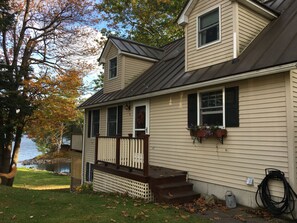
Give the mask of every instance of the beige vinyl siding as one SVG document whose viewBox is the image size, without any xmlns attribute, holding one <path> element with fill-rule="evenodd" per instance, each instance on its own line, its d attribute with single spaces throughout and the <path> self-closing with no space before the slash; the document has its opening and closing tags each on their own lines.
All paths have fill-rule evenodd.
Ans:
<svg viewBox="0 0 297 223">
<path fill-rule="evenodd" d="M 238 15 L 239 23 L 238 21 L 239 39 L 239 53 L 241 53 L 252 41 L 268 24 L 269 20 L 253 11 L 244 6 L 240 4 L 239 3 L 238 11 Z"/>
<path fill-rule="evenodd" d="M 154 64 L 153 62 L 137 58 L 135 58 L 128 56 L 122 56 L 124 57 L 125 64 L 124 79 L 125 77 L 124 83 L 124 87 L 131 83 L 131 82 L 135 80 L 136 76 L 137 77 L 149 68 Z"/>
<path fill-rule="evenodd" d="M 178 93 L 167 96 L 152 98 L 150 106 L 150 164 L 188 171 L 190 179 L 251 191 L 256 191 L 258 185 L 264 177 L 264 170 L 271 167 L 279 169 L 288 174 L 288 164 L 287 133 L 286 124 L 287 120 L 285 79 L 284 74 L 279 74 L 250 80 L 246 80 L 238 83 L 240 99 L 240 127 L 236 128 L 227 128 L 228 132 L 228 137 L 224 140 L 224 144 L 219 143 L 215 138 L 204 139 L 202 144 L 196 143 L 194 145 L 187 129 L 187 93 Z M 254 177 L 255 181 L 254 187 L 245 185 L 246 177 Z M 276 185 L 273 191 L 281 191 L 280 187 Z"/>
<path fill-rule="evenodd" d="M 187 59 L 186 57 L 187 64 L 186 66 L 188 71 L 200 68 L 227 61 L 233 58 L 233 53 L 233 19 L 232 21 L 233 11 L 232 2 L 228 0 L 216 1 L 218 0 L 203 0 L 199 1 L 191 13 L 189 17 L 189 22 L 186 28 L 187 32 L 186 40 L 187 46 L 186 45 Z M 212 7 L 219 5 L 220 2 L 221 8 L 221 42 L 199 49 L 198 50 L 196 44 L 197 42 L 197 16 Z"/>
<path fill-rule="evenodd" d="M 125 105 L 123 105 L 123 118 L 122 135 L 124 136 L 128 136 L 128 134 L 133 134 L 133 116 L 132 105 L 130 105 L 130 110 L 126 109 L 128 110 L 125 109 Z"/>
<path fill-rule="evenodd" d="M 104 93 L 108 93 L 122 89 L 121 88 L 121 84 L 122 66 L 122 60 L 121 55 L 118 55 L 118 49 L 113 45 L 112 44 L 106 57 L 106 62 L 104 66 Z M 116 57 L 117 57 L 117 77 L 113 78 L 114 79 L 109 79 L 109 60 L 115 57 Z"/>
<path fill-rule="evenodd" d="M 294 131 L 293 138 L 294 136 L 293 142 L 294 154 L 295 152 L 294 161 L 294 165 L 295 183 L 297 180 L 297 158 L 297 70 L 293 70 L 292 72 L 291 70 L 291 87 L 292 101 L 293 117 L 293 133 Z M 293 185 L 293 190 L 294 188 L 296 192 L 297 187 Z"/>
</svg>

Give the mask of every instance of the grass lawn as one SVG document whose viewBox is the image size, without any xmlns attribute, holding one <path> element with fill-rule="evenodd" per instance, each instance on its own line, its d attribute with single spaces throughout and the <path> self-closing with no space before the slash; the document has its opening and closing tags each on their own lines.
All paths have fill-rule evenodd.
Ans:
<svg viewBox="0 0 297 223">
<path fill-rule="evenodd" d="M 14 188 L 0 186 L 0 222 L 39 223 L 55 223 L 102 222 L 121 222 L 125 223 L 136 222 L 149 222 L 153 223 L 164 222 L 188 222 L 205 223 L 210 221 L 200 219 L 196 215 L 190 214 L 179 209 L 165 205 L 159 205 L 145 202 L 114 194 L 80 193 L 72 193 L 67 190 L 51 190 L 54 188 L 58 188 L 69 183 L 69 177 L 55 175 L 51 173 L 43 171 L 23 170 L 21 169 L 17 175 Z M 47 190 L 39 190 L 44 187 Z M 49 186 L 42 185 L 47 183 Z"/>
<path fill-rule="evenodd" d="M 18 168 L 17 174 L 14 183 L 14 187 L 21 188 L 31 189 L 36 190 L 41 190 L 60 189 L 69 189 L 70 187 L 70 177 L 68 176 L 62 176 L 48 171 L 44 171 L 25 168 Z"/>
</svg>

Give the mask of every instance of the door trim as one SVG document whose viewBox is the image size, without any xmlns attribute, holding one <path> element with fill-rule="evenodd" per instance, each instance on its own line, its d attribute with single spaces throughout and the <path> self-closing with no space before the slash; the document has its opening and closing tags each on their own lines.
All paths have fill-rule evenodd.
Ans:
<svg viewBox="0 0 297 223">
<path fill-rule="evenodd" d="M 149 120 L 150 122 L 149 115 L 150 117 L 149 109 L 150 111 L 149 106 L 149 101 L 145 100 L 147 101 L 141 101 L 134 103 L 133 104 L 133 118 L 132 116 L 133 120 L 133 137 L 135 137 L 135 115 L 136 109 L 134 108 L 141 106 L 146 106 L 146 125 L 145 134 L 149 134 L 150 130 L 150 125 Z"/>
</svg>

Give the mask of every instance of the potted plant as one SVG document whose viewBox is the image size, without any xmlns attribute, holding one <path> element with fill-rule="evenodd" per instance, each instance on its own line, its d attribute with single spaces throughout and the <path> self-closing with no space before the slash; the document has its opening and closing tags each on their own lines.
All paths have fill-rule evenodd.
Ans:
<svg viewBox="0 0 297 223">
<path fill-rule="evenodd" d="M 205 126 L 201 126 L 197 131 L 196 137 L 197 136 L 199 138 L 205 138 L 211 135 L 209 134 L 211 133 L 209 129 L 208 130 Z"/>
<path fill-rule="evenodd" d="M 219 127 L 218 126 L 215 126 L 211 127 L 211 128 L 213 135 L 221 141 L 222 144 L 223 142 L 223 138 L 227 136 L 227 130 Z"/>
</svg>

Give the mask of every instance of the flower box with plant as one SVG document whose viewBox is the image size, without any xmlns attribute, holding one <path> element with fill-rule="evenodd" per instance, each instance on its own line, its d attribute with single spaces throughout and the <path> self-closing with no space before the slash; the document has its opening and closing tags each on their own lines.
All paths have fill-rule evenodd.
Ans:
<svg viewBox="0 0 297 223">
<path fill-rule="evenodd" d="M 223 144 L 223 141 L 224 137 L 227 137 L 227 130 L 219 127 L 217 126 L 212 126 L 211 129 L 214 136 L 219 139 L 222 144 Z"/>
<path fill-rule="evenodd" d="M 187 128 L 190 132 L 190 134 L 193 140 L 193 144 L 194 143 L 196 139 L 201 143 L 203 138 L 207 138 L 212 136 L 216 137 L 223 145 L 223 140 L 227 135 L 227 130 L 219 127 L 217 126 L 209 126 L 211 127 L 205 126 L 201 126 L 191 125 L 191 126 Z"/>
</svg>

